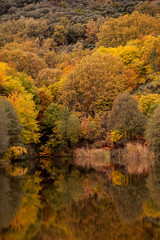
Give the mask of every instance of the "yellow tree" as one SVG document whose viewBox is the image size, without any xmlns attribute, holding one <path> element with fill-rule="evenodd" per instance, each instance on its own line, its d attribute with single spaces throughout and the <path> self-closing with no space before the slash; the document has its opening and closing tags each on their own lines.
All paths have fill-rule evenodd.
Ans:
<svg viewBox="0 0 160 240">
<path fill-rule="evenodd" d="M 17 72 L 16 70 L 9 67 L 6 63 L 0 62 L 0 86 L 3 92 L 4 90 L 5 94 L 8 94 L 16 91 L 19 93 L 31 93 L 34 95 L 35 95 L 37 90 L 35 86 L 34 87 L 33 79 L 26 74 Z"/>
<path fill-rule="evenodd" d="M 0 62 L 0 88 L 7 80 L 7 78 L 6 71 L 8 67 L 6 63 Z"/>
<path fill-rule="evenodd" d="M 141 41 L 135 41 L 131 42 L 128 42 L 126 46 L 121 46 L 113 48 L 109 47 L 110 48 L 106 48 L 102 46 L 97 50 L 99 53 L 106 54 L 112 54 L 121 58 L 124 64 L 127 68 L 131 69 L 136 73 L 137 77 L 137 83 L 143 83 L 146 81 L 145 76 L 148 72 L 148 68 L 144 61 L 143 57 L 143 53 L 142 48 Z"/>
<path fill-rule="evenodd" d="M 9 95 L 8 100 L 12 103 L 17 114 L 21 125 L 23 126 L 22 134 L 24 141 L 24 143 L 28 144 L 31 143 L 37 143 L 39 139 L 40 135 L 38 132 L 39 130 L 38 122 L 36 120 L 38 113 L 38 112 L 36 109 L 36 107 L 31 94 L 19 94 L 15 92 Z"/>
<path fill-rule="evenodd" d="M 141 95 L 140 96 L 138 99 L 138 105 L 140 109 L 145 115 L 150 116 L 154 110 L 155 109 L 157 108 L 160 103 L 160 95 L 158 94 L 153 94 L 149 93 L 151 94 Z"/>
</svg>

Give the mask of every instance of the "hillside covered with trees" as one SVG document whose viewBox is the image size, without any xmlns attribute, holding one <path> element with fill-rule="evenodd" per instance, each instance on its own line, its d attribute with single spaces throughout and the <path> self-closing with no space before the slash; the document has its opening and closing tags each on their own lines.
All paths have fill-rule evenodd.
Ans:
<svg viewBox="0 0 160 240">
<path fill-rule="evenodd" d="M 0 6 L 0 103 L 0 126 L 1 132 L 0 145 L 0 153 L 2 158 L 16 158 L 27 151 L 31 153 L 36 152 L 41 155 L 49 154 L 55 155 L 62 151 L 71 153 L 75 148 L 90 146 L 94 148 L 114 148 L 118 146 L 124 146 L 128 141 L 144 143 L 153 150 L 156 155 L 160 153 L 160 133 L 159 120 L 160 84 L 160 1 L 119 1 L 115 0 L 111 1 L 86 0 L 82 1 L 57 1 L 20 0 L 18 1 L 1 1 Z"/>
<path fill-rule="evenodd" d="M 7 240 L 50 240 L 54 239 L 75 240 L 128 240 L 160 240 L 160 96 L 160 0 L 26 0 L 0 0 L 0 204 L 0 239 Z"/>
</svg>

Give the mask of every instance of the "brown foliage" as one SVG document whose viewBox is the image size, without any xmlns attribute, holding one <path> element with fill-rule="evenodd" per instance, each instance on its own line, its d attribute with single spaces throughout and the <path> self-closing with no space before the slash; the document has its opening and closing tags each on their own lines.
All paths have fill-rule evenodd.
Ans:
<svg viewBox="0 0 160 240">
<path fill-rule="evenodd" d="M 80 112 L 85 115 L 88 114 L 93 115 L 100 110 L 104 111 L 110 109 L 113 101 L 119 92 L 126 90 L 131 90 L 136 87 L 136 77 L 135 73 L 131 70 L 126 68 L 123 63 L 118 57 L 111 55 L 107 55 L 96 53 L 91 56 L 84 57 L 81 61 L 67 77 L 64 81 L 62 88 L 62 95 L 61 99 L 63 103 L 71 109 Z"/>
<path fill-rule="evenodd" d="M 98 36 L 99 41 L 98 46 L 112 47 L 116 47 L 120 45 L 125 45 L 128 41 L 139 38 L 142 36 L 150 34 L 154 34 L 155 35 L 160 33 L 160 22 L 158 18 L 154 18 L 148 15 L 136 12 L 134 12 L 130 15 L 127 15 L 120 17 L 117 19 L 110 18 L 101 26 L 99 35 Z"/>
<path fill-rule="evenodd" d="M 124 152 L 124 159 L 126 163 L 127 166 L 127 170 L 129 174 L 138 175 L 144 174 L 148 174 L 152 166 L 154 165 L 155 161 L 155 156 L 153 152 L 146 146 L 139 143 L 128 143 Z"/>
</svg>

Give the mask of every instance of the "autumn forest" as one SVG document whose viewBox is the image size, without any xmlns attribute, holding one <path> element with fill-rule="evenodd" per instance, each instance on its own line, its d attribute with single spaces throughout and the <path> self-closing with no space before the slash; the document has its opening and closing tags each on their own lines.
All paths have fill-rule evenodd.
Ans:
<svg viewBox="0 0 160 240">
<path fill-rule="evenodd" d="M 21 203 L 17 203 L 18 214 L 14 214 L 11 206 L 10 225 L 0 220 L 0 239 L 9 240 L 34 240 L 52 239 L 56 239 L 93 240 L 100 239 L 105 240 L 114 239 L 125 240 L 129 239 L 146 240 L 159 239 L 160 233 L 159 228 L 153 229 L 149 239 L 149 224 L 144 227 L 136 222 L 134 226 L 138 233 L 136 239 L 130 225 L 117 225 L 119 216 L 133 223 L 124 212 L 125 207 L 121 202 L 122 193 L 127 199 L 127 204 L 133 201 L 128 197 L 131 191 L 138 204 L 145 209 L 146 218 L 151 217 L 149 207 L 152 208 L 152 215 L 156 226 L 160 213 L 159 202 L 157 205 L 154 193 L 146 204 L 148 191 L 152 193 L 154 183 L 158 182 L 157 178 L 151 177 L 160 167 L 160 1 L 128 0 L 29 0 L 0 0 L 0 166 L 4 177 L 20 179 L 26 177 L 25 183 L 13 186 L 22 199 Z M 94 208 L 97 200 L 98 212 L 102 211 L 101 207 L 105 209 L 119 210 L 113 216 L 109 210 L 99 220 L 98 230 L 94 233 L 92 225 L 89 233 L 82 218 L 75 229 L 75 225 L 77 211 L 83 212 L 82 190 L 83 188 L 83 200 L 87 198 L 89 202 L 85 203 L 89 212 L 84 221 L 89 221 L 88 215 L 97 214 Z M 108 186 L 111 181 L 114 186 L 107 191 L 106 199 L 102 198 L 100 186 Z M 100 225 L 107 218 L 109 222 L 111 231 L 102 233 Z M 78 209 L 73 205 L 65 192 L 67 188 L 72 198 L 78 204 Z M 44 201 L 45 207 L 42 211 L 40 204 L 39 193 Z M 51 182 L 55 185 L 43 188 L 41 183 Z M 8 184 L 8 180 L 4 180 L 0 176 L 0 184 Z M 24 209 L 33 213 L 28 217 Z M 54 235 L 50 229 L 54 224 Z M 62 221 L 56 219 L 58 213 Z M 147 179 L 147 188 L 143 182 Z M 90 177 L 90 170 L 95 175 Z M 66 170 L 69 177 L 66 181 Z M 119 234 L 115 235 L 117 227 Z M 64 214 L 62 207 L 67 210 Z M 28 195 L 21 193 L 25 191 Z M 73 214 L 71 218 L 70 209 Z M 35 204 L 32 210 L 33 201 Z M 140 209 L 137 204 L 136 209 Z M 1 192 L 6 191 L 2 188 Z M 41 218 L 39 214 L 41 209 Z"/>
</svg>

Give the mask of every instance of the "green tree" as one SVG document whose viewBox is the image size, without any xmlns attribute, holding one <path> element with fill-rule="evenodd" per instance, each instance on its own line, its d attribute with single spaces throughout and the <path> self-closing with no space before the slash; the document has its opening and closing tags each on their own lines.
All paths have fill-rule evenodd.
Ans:
<svg viewBox="0 0 160 240">
<path fill-rule="evenodd" d="M 152 115 L 147 124 L 146 129 L 145 136 L 146 134 L 146 139 L 149 144 L 151 148 L 155 153 L 159 155 L 160 153 L 160 104 L 154 111 Z"/>
<path fill-rule="evenodd" d="M 56 124 L 55 132 L 59 137 L 62 141 L 62 145 L 66 146 L 65 147 L 69 144 L 75 144 L 78 140 L 80 133 L 80 123 L 78 117 L 74 114 L 73 113 L 71 114 L 68 109 L 64 107 L 60 111 L 59 118 Z"/>
<path fill-rule="evenodd" d="M 11 103 L 4 98 L 0 98 L 0 153 L 4 153 L 6 149 L 12 146 L 15 146 L 19 145 L 21 138 L 21 132 L 22 128 L 21 127 L 17 116 Z"/>
<path fill-rule="evenodd" d="M 68 142 L 73 144 L 77 142 L 80 132 L 80 123 L 78 118 L 74 113 L 70 114 L 69 110 L 66 108 L 62 108 L 60 112 L 60 118 L 57 124 L 57 129 L 60 134 L 62 134 L 64 143 L 66 146 Z"/>
<path fill-rule="evenodd" d="M 46 111 L 44 112 L 44 116 L 43 123 L 44 127 L 48 129 L 52 129 L 55 128 L 56 124 L 56 123 L 59 119 L 60 111 L 60 107 L 57 105 L 59 104 L 51 103 L 48 107 Z"/>
<path fill-rule="evenodd" d="M 43 131 L 44 138 L 47 132 L 49 139 L 46 146 L 50 146 L 54 151 L 58 146 L 58 148 L 63 146 L 65 148 L 69 145 L 74 145 L 78 141 L 80 134 L 80 123 L 79 119 L 74 113 L 70 113 L 68 109 L 64 107 L 62 107 L 56 104 L 52 103 L 52 105 L 51 103 L 45 112 L 44 113 L 43 125 L 44 133 Z"/>
<path fill-rule="evenodd" d="M 70 114 L 70 115 L 67 122 L 67 128 L 66 133 L 67 131 L 67 137 L 71 143 L 72 144 L 76 143 L 78 140 L 80 133 L 80 122 L 78 117 L 74 114 Z"/>
<path fill-rule="evenodd" d="M 132 138 L 133 137 L 137 134 L 142 134 L 144 130 L 144 126 L 146 122 L 146 119 L 144 114 L 139 110 L 138 105 L 137 103 L 129 93 L 125 92 L 120 94 L 116 97 L 116 98 L 113 104 L 113 106 L 109 119 L 109 126 L 110 130 L 118 130 L 124 134 L 126 133 L 128 139 Z"/>
<path fill-rule="evenodd" d="M 4 153 L 7 148 L 9 145 L 9 135 L 8 135 L 6 122 L 8 121 L 8 118 L 7 118 L 5 109 L 4 104 L 2 100 L 0 100 L 0 154 Z"/>
</svg>

